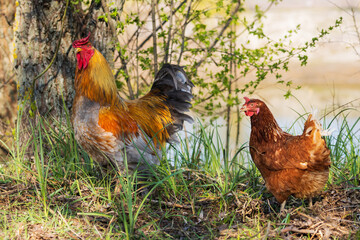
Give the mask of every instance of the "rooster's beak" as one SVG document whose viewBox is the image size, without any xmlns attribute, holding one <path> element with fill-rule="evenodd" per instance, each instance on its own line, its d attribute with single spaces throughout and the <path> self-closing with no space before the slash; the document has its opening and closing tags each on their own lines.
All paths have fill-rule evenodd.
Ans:
<svg viewBox="0 0 360 240">
<path fill-rule="evenodd" d="M 81 48 L 75 48 L 75 53 L 77 53 L 81 51 Z"/>
</svg>

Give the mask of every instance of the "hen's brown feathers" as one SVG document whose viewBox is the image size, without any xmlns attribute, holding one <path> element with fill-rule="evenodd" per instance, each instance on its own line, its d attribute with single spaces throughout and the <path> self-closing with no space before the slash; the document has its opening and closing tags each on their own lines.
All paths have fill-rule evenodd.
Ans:
<svg viewBox="0 0 360 240">
<path fill-rule="evenodd" d="M 330 160 L 330 152 L 326 145 L 325 141 L 320 134 L 322 130 L 320 124 L 310 115 L 305 123 L 303 135 L 293 136 L 281 130 L 267 106 L 261 100 L 252 99 L 243 106 L 244 111 L 253 111 L 257 110 L 258 114 L 251 114 L 251 123 L 250 152 L 253 160 L 265 180 L 267 189 L 273 194 L 280 203 L 284 201 L 292 194 L 298 197 L 310 197 L 322 190 L 327 181 L 329 172 Z M 252 108 L 246 106 L 250 103 L 253 103 Z"/>
</svg>

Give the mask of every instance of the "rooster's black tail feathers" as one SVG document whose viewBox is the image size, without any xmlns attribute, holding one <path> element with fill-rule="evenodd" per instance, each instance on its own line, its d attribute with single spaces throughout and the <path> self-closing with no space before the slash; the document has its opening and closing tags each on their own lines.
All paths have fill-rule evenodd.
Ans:
<svg viewBox="0 0 360 240">
<path fill-rule="evenodd" d="M 151 91 L 155 92 L 159 95 L 165 96 L 165 104 L 169 107 L 173 120 L 173 124 L 167 127 L 169 134 L 172 135 L 183 128 L 184 121 L 193 122 L 192 117 L 187 114 L 192 105 L 190 102 L 193 97 L 192 93 L 193 83 L 188 78 L 183 68 L 177 65 L 164 64 L 157 74 L 154 81 Z"/>
</svg>

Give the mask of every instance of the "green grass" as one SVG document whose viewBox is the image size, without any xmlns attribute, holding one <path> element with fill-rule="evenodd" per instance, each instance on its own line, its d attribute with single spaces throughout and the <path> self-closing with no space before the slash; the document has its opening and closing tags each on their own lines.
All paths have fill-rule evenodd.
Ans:
<svg viewBox="0 0 360 240">
<path fill-rule="evenodd" d="M 335 117 L 327 124 L 328 128 L 331 128 L 334 123 L 339 115 L 342 114 L 344 121 L 337 123 L 340 127 L 336 136 L 331 136 L 327 137 L 328 144 L 331 149 L 332 157 L 332 171 L 333 175 L 331 179 L 331 183 L 338 184 L 342 182 L 349 182 L 355 186 L 359 186 L 360 162 L 360 118 L 355 119 L 354 123 L 349 123 L 347 119 L 351 110 L 352 109 L 346 109 L 335 115 Z"/>
<path fill-rule="evenodd" d="M 0 239 L 37 239 L 41 236 L 65 239 L 244 239 L 252 238 L 279 239 L 288 236 L 305 239 L 319 238 L 321 230 L 300 233 L 289 226 L 304 230 L 311 219 L 320 219 L 325 223 L 332 212 L 334 218 L 341 218 L 343 222 L 339 230 L 330 230 L 334 239 L 353 236 L 359 226 L 359 203 L 341 202 L 344 197 L 355 198 L 359 188 L 360 160 L 359 134 L 360 117 L 350 124 L 347 120 L 348 113 L 356 110 L 344 109 L 322 123 L 325 128 L 330 128 L 338 121 L 339 131 L 326 139 L 331 150 L 332 166 L 327 191 L 324 196 L 318 199 L 318 207 L 313 210 L 308 210 L 306 201 L 290 198 L 288 205 L 288 214 L 278 215 L 279 206 L 271 194 L 266 191 L 262 178 L 249 157 L 247 145 L 239 146 L 235 154 L 231 155 L 225 152 L 225 147 L 215 127 L 204 127 L 199 120 L 193 133 L 187 133 L 187 138 L 180 138 L 178 143 L 165 149 L 159 166 L 152 166 L 150 177 L 144 178 L 141 173 L 119 173 L 115 169 L 103 171 L 76 143 L 68 117 L 58 121 L 53 119 L 49 120 L 38 117 L 37 123 L 30 126 L 33 137 L 21 146 L 18 141 L 8 148 L 11 153 L 9 160 L 0 167 L 0 213 Z M 22 131 L 19 120 L 15 130 L 15 139 L 20 139 Z M 299 117 L 292 125 L 304 123 L 303 117 Z M 19 115 L 20 120 L 23 113 L 20 108 Z M 340 208 L 344 204 L 349 206 Z"/>
</svg>

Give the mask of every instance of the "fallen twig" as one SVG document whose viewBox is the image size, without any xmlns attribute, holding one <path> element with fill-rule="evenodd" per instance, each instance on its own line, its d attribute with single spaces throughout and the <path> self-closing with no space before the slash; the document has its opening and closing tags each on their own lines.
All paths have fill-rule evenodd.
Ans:
<svg viewBox="0 0 360 240">
<path fill-rule="evenodd" d="M 267 227 L 265 235 L 262 239 L 266 240 L 267 238 L 268 240 L 268 236 L 270 231 L 271 226 L 271 222 L 269 220 L 267 226 Z"/>
<path fill-rule="evenodd" d="M 281 230 L 281 233 L 292 232 L 307 234 L 313 234 L 317 231 L 313 230 L 303 229 L 298 229 L 297 227 L 291 226 L 289 227 L 287 227 Z"/>
<path fill-rule="evenodd" d="M 24 186 L 18 189 L 15 189 L 7 191 L 1 191 L 1 194 L 4 195 L 11 195 L 11 194 L 19 192 L 30 189 L 32 187 L 30 186 Z"/>
<path fill-rule="evenodd" d="M 147 199 L 146 201 L 153 203 L 158 203 L 171 207 L 181 208 L 188 209 L 193 209 L 193 207 L 190 205 L 183 205 L 175 203 L 162 201 L 156 200 L 151 199 L 153 200 L 151 200 Z M 194 208 L 198 208 L 200 207 L 198 206 L 194 206 Z"/>
<path fill-rule="evenodd" d="M 321 221 L 309 227 L 312 228 L 316 228 L 322 226 L 320 225 L 324 225 L 322 224 L 325 222 Z"/>
<path fill-rule="evenodd" d="M 338 218 L 332 218 L 333 220 L 345 222 L 356 224 L 359 224 L 360 226 L 360 222 L 351 220 L 344 219 Z"/>
<path fill-rule="evenodd" d="M 308 215 L 301 212 L 296 213 L 307 218 L 313 221 L 315 221 L 315 219 Z"/>
</svg>

